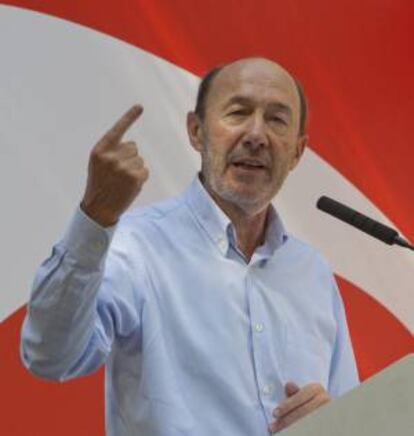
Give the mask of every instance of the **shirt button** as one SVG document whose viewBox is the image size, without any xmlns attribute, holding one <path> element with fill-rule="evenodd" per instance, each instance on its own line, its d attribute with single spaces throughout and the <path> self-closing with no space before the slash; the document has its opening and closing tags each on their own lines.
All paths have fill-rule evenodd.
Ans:
<svg viewBox="0 0 414 436">
<path fill-rule="evenodd" d="M 226 241 L 224 238 L 219 238 L 217 242 L 218 244 L 219 249 L 222 251 L 224 251 L 225 250 L 227 246 Z"/>
<path fill-rule="evenodd" d="M 105 244 L 104 243 L 102 240 L 98 240 L 93 243 L 93 247 L 96 252 L 102 251 L 102 248 L 103 250 Z"/>
<path fill-rule="evenodd" d="M 264 329 L 264 327 L 262 323 L 259 323 L 255 324 L 254 328 L 257 333 L 261 333 Z"/>
<path fill-rule="evenodd" d="M 270 384 L 266 385 L 265 385 L 262 390 L 264 395 L 270 395 L 273 389 L 273 386 Z"/>
</svg>

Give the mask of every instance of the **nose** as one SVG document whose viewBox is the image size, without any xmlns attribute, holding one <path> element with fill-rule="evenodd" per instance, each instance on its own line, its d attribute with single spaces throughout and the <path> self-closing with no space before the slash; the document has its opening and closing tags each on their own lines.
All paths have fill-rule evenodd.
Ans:
<svg viewBox="0 0 414 436">
<path fill-rule="evenodd" d="M 251 117 L 247 126 L 245 135 L 243 139 L 243 145 L 251 149 L 252 150 L 256 150 L 268 146 L 268 141 L 266 131 L 266 126 L 265 121 L 260 114 L 256 114 Z"/>
</svg>

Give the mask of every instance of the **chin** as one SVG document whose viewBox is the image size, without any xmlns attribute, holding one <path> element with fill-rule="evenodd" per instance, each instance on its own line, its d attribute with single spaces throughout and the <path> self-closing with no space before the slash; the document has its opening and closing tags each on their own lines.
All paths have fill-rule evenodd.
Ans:
<svg viewBox="0 0 414 436">
<path fill-rule="evenodd" d="M 263 194 L 263 191 L 259 192 L 257 190 L 235 189 L 229 189 L 218 192 L 219 196 L 224 200 L 232 204 L 250 215 L 258 213 L 267 207 L 271 201 L 271 197 Z"/>
</svg>

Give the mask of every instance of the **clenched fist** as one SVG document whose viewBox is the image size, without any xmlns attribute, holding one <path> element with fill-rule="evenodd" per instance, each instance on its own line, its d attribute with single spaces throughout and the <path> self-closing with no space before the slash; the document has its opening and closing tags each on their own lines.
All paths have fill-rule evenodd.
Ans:
<svg viewBox="0 0 414 436">
<path fill-rule="evenodd" d="M 132 106 L 98 142 L 93 148 L 90 154 L 87 183 L 85 192 L 80 208 L 91 218 L 103 227 L 107 227 L 116 223 L 121 215 L 129 206 L 140 192 L 144 183 L 148 179 L 149 173 L 142 159 L 139 155 L 136 144 L 132 141 L 121 142 L 123 135 L 140 116 L 143 110 L 142 106 Z"/>
</svg>

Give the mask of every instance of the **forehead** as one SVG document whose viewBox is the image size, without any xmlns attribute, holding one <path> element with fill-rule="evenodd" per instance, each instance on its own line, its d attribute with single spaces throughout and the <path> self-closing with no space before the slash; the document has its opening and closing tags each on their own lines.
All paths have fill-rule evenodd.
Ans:
<svg viewBox="0 0 414 436">
<path fill-rule="evenodd" d="M 245 60 L 236 62 L 225 67 L 218 74 L 213 81 L 207 100 L 207 107 L 225 104 L 236 96 L 245 97 L 254 102 L 267 104 L 276 103 L 282 103 L 290 107 L 294 113 L 299 110 L 299 98 L 295 82 L 288 72 L 278 65 L 270 61 L 263 59 L 257 59 L 253 60 Z"/>
</svg>

